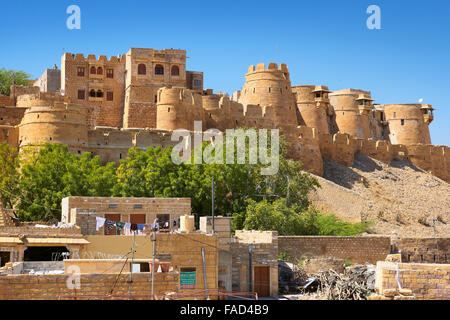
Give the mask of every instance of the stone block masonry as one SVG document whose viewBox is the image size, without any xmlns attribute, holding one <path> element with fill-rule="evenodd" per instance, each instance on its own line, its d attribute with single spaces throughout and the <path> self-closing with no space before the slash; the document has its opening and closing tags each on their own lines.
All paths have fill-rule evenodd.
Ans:
<svg viewBox="0 0 450 320">
<path fill-rule="evenodd" d="M 448 300 L 450 297 L 450 264 L 440 264 L 398 263 L 398 278 L 402 288 L 411 289 L 416 298 L 422 300 Z M 397 264 L 392 262 L 378 261 L 377 266 L 375 288 L 378 292 L 383 292 L 387 289 L 398 289 L 398 284 L 396 280 L 397 268 Z"/>
<path fill-rule="evenodd" d="M 403 238 L 398 241 L 395 249 L 401 251 L 402 262 L 440 263 L 449 263 L 450 259 L 450 238 Z"/>
<path fill-rule="evenodd" d="M 290 258 L 297 259 L 322 257 L 326 258 L 330 257 L 348 260 L 354 263 L 364 263 L 368 262 L 373 264 L 380 260 L 384 260 L 390 252 L 390 238 L 381 236 L 367 237 L 346 237 L 324 236 L 280 236 L 278 239 L 280 253 L 286 253 Z"/>
<path fill-rule="evenodd" d="M 72 290 L 67 288 L 67 282 L 70 276 L 66 274 L 64 275 L 10 275 L 0 277 L 0 300 L 47 300 L 74 299 L 78 296 L 88 295 L 103 296 L 110 294 L 110 290 L 112 289 L 119 274 L 81 274 L 81 288 L 78 290 Z M 135 295 L 134 299 L 151 299 L 151 289 L 152 273 L 137 273 L 133 274 L 133 283 L 129 284 L 129 274 L 123 273 L 119 278 L 113 292 L 114 295 L 124 295 L 122 296 Z M 176 291 L 179 277 L 178 273 L 156 273 L 155 278 L 154 291 L 156 295 L 160 296 L 166 293 Z"/>
</svg>

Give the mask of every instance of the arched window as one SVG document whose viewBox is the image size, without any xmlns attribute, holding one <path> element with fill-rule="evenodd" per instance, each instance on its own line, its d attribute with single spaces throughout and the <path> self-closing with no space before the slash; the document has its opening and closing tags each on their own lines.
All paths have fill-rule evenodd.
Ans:
<svg viewBox="0 0 450 320">
<path fill-rule="evenodd" d="M 98 67 L 97 69 L 97 73 L 98 75 L 102 75 L 103 74 L 103 70 L 102 67 Z"/>
<path fill-rule="evenodd" d="M 96 69 L 93 65 L 90 69 L 90 74 L 96 74 Z"/>
<path fill-rule="evenodd" d="M 158 75 L 163 75 L 164 73 L 164 67 L 162 65 L 158 64 L 155 67 L 155 74 Z"/>
<path fill-rule="evenodd" d="M 146 75 L 146 65 L 144 64 L 139 64 L 138 67 L 138 75 Z"/>
<path fill-rule="evenodd" d="M 100 98 L 104 97 L 103 96 L 103 94 L 102 90 L 98 90 L 96 96 Z"/>
<path fill-rule="evenodd" d="M 93 88 L 90 92 L 90 97 L 95 97 L 96 95 L 96 93 L 94 89 Z"/>
<path fill-rule="evenodd" d="M 172 66 L 171 71 L 171 75 L 174 76 L 179 76 L 179 67 L 177 66 Z"/>
</svg>

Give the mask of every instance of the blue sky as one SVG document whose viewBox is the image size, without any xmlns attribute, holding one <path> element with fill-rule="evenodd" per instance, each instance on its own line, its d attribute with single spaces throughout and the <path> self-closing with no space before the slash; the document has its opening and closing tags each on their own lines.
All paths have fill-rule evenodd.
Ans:
<svg viewBox="0 0 450 320">
<path fill-rule="evenodd" d="M 321 84 L 329 86 L 331 90 L 350 88 L 370 90 L 377 103 L 416 103 L 421 98 L 436 108 L 434 121 L 430 126 L 432 143 L 450 145 L 450 104 L 448 95 L 450 91 L 450 0 L 415 1 L 411 0 L 355 0 L 237 1 L 114 1 L 78 1 L 74 0 L 36 1 L 17 1 L 2 1 L 0 15 L 0 67 L 23 70 L 37 77 L 47 68 L 59 63 L 63 52 L 115 55 L 127 52 L 130 47 L 170 48 L 186 49 L 188 54 L 188 70 L 204 71 L 205 87 L 230 93 L 241 88 L 249 65 L 264 62 L 287 63 L 293 85 L 308 84 Z M 381 30 L 370 30 L 366 27 L 367 7 L 372 4 L 381 7 Z M 81 30 L 68 30 L 66 8 L 73 3 L 81 7 Z"/>
</svg>

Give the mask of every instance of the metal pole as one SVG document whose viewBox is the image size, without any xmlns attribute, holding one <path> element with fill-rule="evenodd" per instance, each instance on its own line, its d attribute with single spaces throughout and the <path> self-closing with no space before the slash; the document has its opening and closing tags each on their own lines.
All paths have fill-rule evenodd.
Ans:
<svg viewBox="0 0 450 320">
<path fill-rule="evenodd" d="M 249 246 L 249 292 L 253 292 L 253 282 L 252 265 L 252 253 L 253 247 L 251 246 Z"/>
<path fill-rule="evenodd" d="M 153 253 L 152 270 L 152 282 L 151 287 L 152 297 L 152 301 L 154 298 L 154 279 L 155 265 L 156 247 L 156 234 L 154 230 L 152 233 L 152 245 Z"/>
<path fill-rule="evenodd" d="M 213 235 L 215 231 L 214 226 L 214 179 L 212 179 L 212 233 Z"/>
<path fill-rule="evenodd" d="M 203 247 L 202 249 L 203 266 L 204 274 L 204 283 L 205 291 L 205 295 L 206 299 L 208 297 L 207 288 L 207 281 L 206 266 L 205 255 L 205 251 Z"/>
<path fill-rule="evenodd" d="M 130 283 L 132 283 L 133 264 L 134 260 L 135 246 L 136 231 L 134 231 L 133 241 L 132 250 L 132 258 L 130 270 Z"/>
</svg>

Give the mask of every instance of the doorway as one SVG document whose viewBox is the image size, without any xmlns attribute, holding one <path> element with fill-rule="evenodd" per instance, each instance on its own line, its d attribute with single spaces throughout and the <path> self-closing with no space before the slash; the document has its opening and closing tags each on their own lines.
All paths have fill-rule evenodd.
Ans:
<svg viewBox="0 0 450 320">
<path fill-rule="evenodd" d="M 9 251 L 1 251 L 0 254 L 0 267 L 3 267 L 6 263 L 10 262 L 11 254 Z"/>
<path fill-rule="evenodd" d="M 29 247 L 25 250 L 24 255 L 24 261 L 62 261 L 65 255 L 62 255 L 63 253 L 66 254 L 70 252 L 65 246 L 43 247 L 36 247 Z"/>
<path fill-rule="evenodd" d="M 268 266 L 255 266 L 254 269 L 254 281 L 253 286 L 254 290 L 258 295 L 260 297 L 269 297 L 270 295 L 270 267 Z"/>
</svg>

